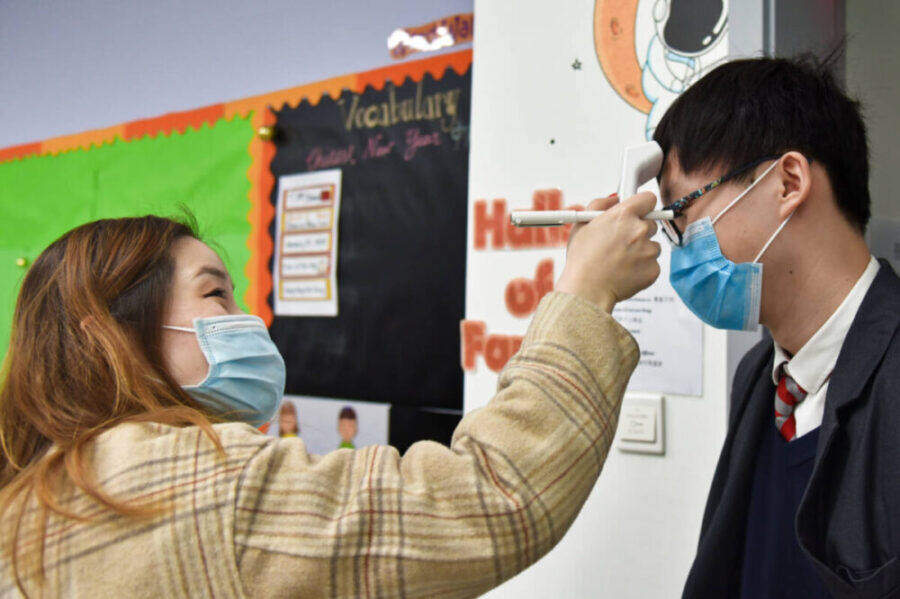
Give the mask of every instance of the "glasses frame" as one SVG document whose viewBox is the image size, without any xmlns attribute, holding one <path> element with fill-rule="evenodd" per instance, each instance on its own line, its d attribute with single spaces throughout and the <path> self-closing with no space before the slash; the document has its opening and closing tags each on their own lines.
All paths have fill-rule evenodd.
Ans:
<svg viewBox="0 0 900 599">
<path fill-rule="evenodd" d="M 680 217 L 696 200 L 724 183 L 769 160 L 779 159 L 781 155 L 770 155 L 758 159 L 729 171 L 724 175 L 669 204 L 663 206 L 663 210 L 671 210 L 674 218 L 661 221 L 663 232 L 673 245 L 680 247 L 682 243 L 683 234 L 673 220 Z"/>
</svg>

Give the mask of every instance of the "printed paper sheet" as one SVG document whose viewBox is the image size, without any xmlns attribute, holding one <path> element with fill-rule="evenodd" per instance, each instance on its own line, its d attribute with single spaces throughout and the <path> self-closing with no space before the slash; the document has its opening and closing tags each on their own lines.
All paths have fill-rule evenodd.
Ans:
<svg viewBox="0 0 900 599">
<path fill-rule="evenodd" d="M 338 316 L 337 264 L 338 254 L 338 222 L 341 192 L 341 169 L 331 169 L 279 177 L 277 199 L 275 265 L 273 274 L 274 290 L 274 313 L 280 316 Z"/>
</svg>

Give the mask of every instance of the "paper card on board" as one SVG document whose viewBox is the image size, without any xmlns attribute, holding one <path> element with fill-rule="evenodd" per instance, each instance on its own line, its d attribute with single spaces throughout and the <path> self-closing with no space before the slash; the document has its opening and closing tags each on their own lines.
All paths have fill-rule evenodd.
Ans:
<svg viewBox="0 0 900 599">
<path fill-rule="evenodd" d="M 338 219 L 340 211 L 341 185 L 341 169 L 333 169 L 282 176 L 278 182 L 275 235 L 275 257 L 273 273 L 274 313 L 280 316 L 318 316 L 335 317 L 338 313 L 337 263 L 338 257 Z"/>
</svg>

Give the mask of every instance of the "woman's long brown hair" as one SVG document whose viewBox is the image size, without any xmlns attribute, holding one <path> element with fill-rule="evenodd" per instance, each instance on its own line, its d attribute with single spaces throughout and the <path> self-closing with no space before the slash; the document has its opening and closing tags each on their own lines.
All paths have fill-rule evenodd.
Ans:
<svg viewBox="0 0 900 599">
<path fill-rule="evenodd" d="M 74 484 L 101 505 L 126 516 L 145 517 L 166 508 L 164 503 L 138 505 L 117 500 L 104 492 L 86 462 L 85 450 L 97 435 L 124 421 L 156 422 L 177 426 L 197 426 L 207 433 L 221 453 L 222 447 L 209 419 L 166 371 L 160 349 L 161 327 L 174 269 L 171 247 L 178 238 L 197 236 L 195 223 L 152 216 L 93 221 L 72 230 L 50 245 L 36 260 L 25 277 L 16 304 L 9 348 L 0 378 L 0 520 L 15 527 L 6 551 L 21 592 L 19 543 L 20 527 L 31 497 L 37 502 L 35 527 L 40 538 L 34 555 L 29 555 L 29 574 L 43 578 L 43 539 L 50 510 L 67 518 L 85 519 L 64 506 L 59 491 Z"/>
</svg>

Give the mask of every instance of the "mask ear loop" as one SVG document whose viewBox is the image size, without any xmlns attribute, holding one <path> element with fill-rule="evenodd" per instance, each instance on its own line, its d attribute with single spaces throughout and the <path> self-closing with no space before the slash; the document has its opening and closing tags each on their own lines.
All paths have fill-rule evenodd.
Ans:
<svg viewBox="0 0 900 599">
<path fill-rule="evenodd" d="M 163 328 L 192 333 L 196 332 L 194 328 L 177 326 L 169 325 L 162 325 L 162 329 Z"/>
<path fill-rule="evenodd" d="M 713 225 L 729 210 L 755 187 L 778 163 L 777 160 L 771 165 L 740 194 L 721 211 L 712 221 Z"/>
<path fill-rule="evenodd" d="M 760 251 L 756 257 L 753 262 L 758 263 L 760 259 L 765 252 L 778 235 L 791 219 L 795 212 L 793 210 L 790 215 L 782 222 L 764 246 Z"/>
</svg>

